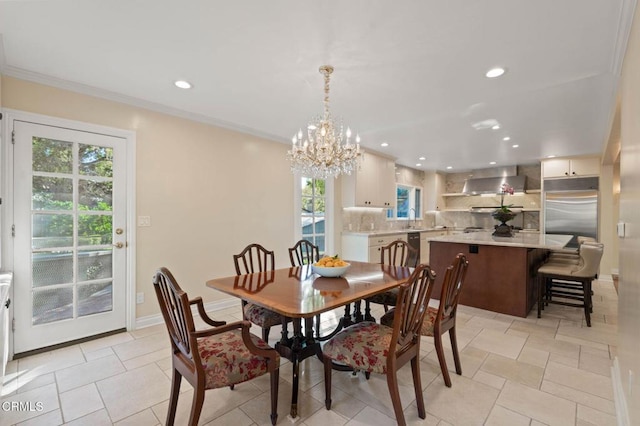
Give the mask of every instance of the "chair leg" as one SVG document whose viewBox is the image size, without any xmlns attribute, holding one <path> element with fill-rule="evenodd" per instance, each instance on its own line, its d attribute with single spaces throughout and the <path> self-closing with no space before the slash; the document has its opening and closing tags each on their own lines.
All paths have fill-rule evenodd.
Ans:
<svg viewBox="0 0 640 426">
<path fill-rule="evenodd" d="M 423 394 L 421 383 L 420 370 L 419 365 L 420 363 L 418 355 L 411 360 L 411 365 L 412 369 L 414 386 L 416 398 L 416 405 L 417 403 L 419 417 L 422 419 L 426 419 L 426 413 Z"/>
<path fill-rule="evenodd" d="M 197 426 L 200 416 L 203 405 L 204 399 L 204 395 L 205 391 L 204 386 L 194 386 L 194 392 L 189 422 L 188 424 L 191 426 Z"/>
<path fill-rule="evenodd" d="M 268 339 L 270 331 L 270 327 L 263 327 L 262 330 L 262 339 L 266 342 L 268 343 Z"/>
<path fill-rule="evenodd" d="M 174 424 L 180 387 L 182 378 L 182 376 L 175 368 L 173 369 L 171 391 L 170 395 L 168 411 L 166 422 L 166 426 L 171 426 Z"/>
<path fill-rule="evenodd" d="M 434 341 L 437 354 L 443 377 L 446 386 L 451 388 L 452 384 L 447 367 L 444 353 L 443 348 L 441 335 L 438 333 L 434 333 Z"/>
<path fill-rule="evenodd" d="M 331 397 L 331 390 L 332 368 L 332 360 L 328 357 L 324 355 L 324 371 L 325 393 L 325 408 L 330 411 L 332 402 Z"/>
<path fill-rule="evenodd" d="M 396 418 L 396 421 L 399 426 L 406 426 L 406 422 L 404 416 L 401 402 L 400 397 L 396 371 L 387 371 L 387 382 Z"/>
<path fill-rule="evenodd" d="M 462 374 L 460 358 L 457 343 L 456 329 L 455 325 L 449 330 L 449 335 L 451 343 L 455 366 L 456 372 L 459 376 Z"/>
<path fill-rule="evenodd" d="M 546 286 L 546 279 L 543 275 L 539 275 L 537 280 L 538 288 L 537 309 L 537 318 L 541 318 L 541 312 L 543 308 L 543 292 Z"/>
<path fill-rule="evenodd" d="M 584 297 L 584 309 L 586 322 L 588 327 L 591 327 L 590 310 L 591 312 L 591 295 L 590 291 L 591 291 L 589 282 L 586 281 L 582 283 L 583 287 Z"/>
<path fill-rule="evenodd" d="M 271 392 L 271 414 L 270 416 L 272 425 L 276 425 L 277 421 L 278 414 L 277 409 L 278 395 L 279 377 L 279 370 L 278 368 L 270 372 Z"/>
</svg>

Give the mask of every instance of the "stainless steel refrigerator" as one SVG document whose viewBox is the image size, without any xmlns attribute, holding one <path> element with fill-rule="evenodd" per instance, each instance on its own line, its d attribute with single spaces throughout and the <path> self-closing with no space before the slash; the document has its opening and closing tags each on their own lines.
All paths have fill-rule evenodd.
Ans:
<svg viewBox="0 0 640 426">
<path fill-rule="evenodd" d="M 548 179 L 544 181 L 544 212 L 545 234 L 569 234 L 575 236 L 566 247 L 578 247 L 577 236 L 585 236 L 598 239 L 598 177 L 577 178 L 573 177 L 565 179 Z"/>
</svg>

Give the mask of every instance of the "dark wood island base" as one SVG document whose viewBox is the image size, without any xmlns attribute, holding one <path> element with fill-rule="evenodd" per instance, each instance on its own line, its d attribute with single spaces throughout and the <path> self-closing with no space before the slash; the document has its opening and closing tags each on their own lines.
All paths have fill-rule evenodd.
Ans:
<svg viewBox="0 0 640 426">
<path fill-rule="evenodd" d="M 460 298 L 461 304 L 519 317 L 526 317 L 536 302 L 537 296 L 536 272 L 546 255 L 547 249 L 535 248 L 448 242 L 437 241 L 431 240 L 430 245 L 430 266 L 437 274 L 433 295 L 439 295 L 445 271 L 457 254 L 462 253 L 466 256 L 469 262 L 468 270 Z"/>
</svg>

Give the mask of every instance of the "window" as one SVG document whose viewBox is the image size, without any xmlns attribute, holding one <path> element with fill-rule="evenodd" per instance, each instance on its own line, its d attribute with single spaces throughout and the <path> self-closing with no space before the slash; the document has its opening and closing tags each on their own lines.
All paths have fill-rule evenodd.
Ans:
<svg viewBox="0 0 640 426">
<path fill-rule="evenodd" d="M 301 228 L 300 232 L 303 239 L 307 240 L 318 246 L 320 254 L 323 255 L 326 251 L 325 237 L 326 235 L 326 202 L 327 198 L 326 191 L 326 181 L 322 179 L 315 179 L 303 177 L 301 179 L 300 196 L 301 205 L 300 214 L 300 222 Z"/>
<path fill-rule="evenodd" d="M 387 213 L 387 217 L 393 219 L 401 219 L 411 220 L 415 219 L 419 220 L 422 216 L 422 188 L 406 185 L 397 184 L 397 192 L 396 209 L 389 209 Z"/>
</svg>

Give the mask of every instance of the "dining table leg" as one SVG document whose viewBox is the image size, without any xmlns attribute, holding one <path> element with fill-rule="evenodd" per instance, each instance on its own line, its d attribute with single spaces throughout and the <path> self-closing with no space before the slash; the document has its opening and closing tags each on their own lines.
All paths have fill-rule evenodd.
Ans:
<svg viewBox="0 0 640 426">
<path fill-rule="evenodd" d="M 347 327 L 353 324 L 354 324 L 350 311 L 351 307 L 350 304 L 346 304 L 344 308 L 345 309 L 343 318 L 342 319 L 343 327 Z"/>
<path fill-rule="evenodd" d="M 301 351 L 304 338 L 302 332 L 301 319 L 296 317 L 293 321 L 293 337 L 291 357 L 293 371 L 292 382 L 292 397 L 290 415 L 292 419 L 296 419 L 297 414 L 299 383 L 299 374 L 300 360 L 299 355 Z"/>
</svg>

